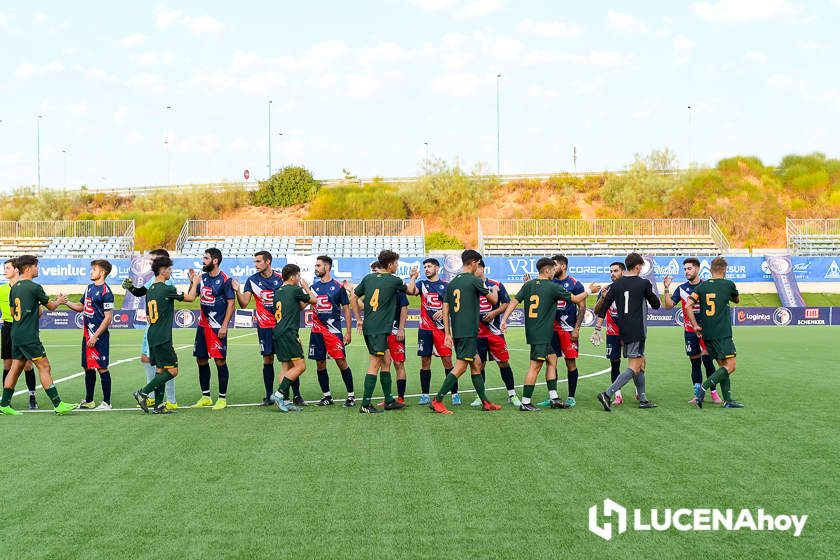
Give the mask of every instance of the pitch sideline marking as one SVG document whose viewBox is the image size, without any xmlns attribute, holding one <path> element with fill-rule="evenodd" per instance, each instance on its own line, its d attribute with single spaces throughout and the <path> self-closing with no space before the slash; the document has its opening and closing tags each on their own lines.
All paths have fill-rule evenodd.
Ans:
<svg viewBox="0 0 840 560">
<path fill-rule="evenodd" d="M 131 408 L 115 408 L 105 411 L 88 410 L 78 409 L 74 412 L 90 413 L 95 412 L 136 412 L 139 410 L 136 406 Z M 595 377 L 611 371 L 611 367 L 591 373 L 579 376 L 579 379 L 583 379 Z M 250 407 L 258 407 L 261 403 L 237 403 L 228 405 L 228 408 Z M 21 410 L 21 412 L 28 413 L 50 413 L 54 411 L 41 408 L 37 410 Z M 579 355 L 603 359 L 606 359 L 603 355 L 581 354 Z M 487 391 L 506 390 L 506 387 L 495 387 L 484 389 Z M 459 393 L 476 393 L 475 389 L 460 390 Z M 421 396 L 421 394 L 411 394 L 404 397 L 409 398 L 413 398 Z M 373 397 L 372 400 L 377 401 L 381 401 L 385 397 Z M 71 379 L 79 376 L 81 374 L 76 374 L 72 376 L 61 380 Z M 186 410 L 192 408 L 188 406 L 186 407 L 179 407 L 178 410 Z M 539 382 L 534 385 L 541 386 L 546 385 L 546 382 Z M 558 379 L 558 383 L 566 383 L 567 379 Z M 138 358 L 133 358 L 114 363 L 122 363 Z M 313 404 L 318 401 L 305 401 L 309 404 Z M 515 388 L 521 388 L 525 385 L 515 385 Z M 189 347 L 189 345 L 178 348 L 180 349 Z M 29 391 L 22 391 L 18 393 L 25 393 Z M 527 351 L 528 350 L 514 349 L 515 350 Z M 242 335 L 238 338 L 249 335 Z"/>
<path fill-rule="evenodd" d="M 54 384 L 56 385 L 62 382 L 74 379 L 82 376 L 86 373 L 82 371 L 62 378 L 53 380 Z M 139 355 L 134 357 L 128 358 L 109 363 L 109 370 L 113 365 L 118 365 L 140 359 Z M 230 340 L 241 338 L 255 334 L 254 332 L 227 338 Z M 17 391 L 12 396 L 17 396 L 25 394 L 28 394 L 28 389 Z M 175 350 L 187 349 L 194 345 L 187 344 L 177 347 Z M 43 388 L 41 384 L 37 384 L 35 389 Z"/>
</svg>

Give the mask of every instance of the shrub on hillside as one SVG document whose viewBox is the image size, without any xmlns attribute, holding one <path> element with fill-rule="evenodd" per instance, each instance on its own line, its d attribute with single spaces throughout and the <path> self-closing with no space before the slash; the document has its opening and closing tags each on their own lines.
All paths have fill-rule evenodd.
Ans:
<svg viewBox="0 0 840 560">
<path fill-rule="evenodd" d="M 318 193 L 309 208 L 307 218 L 312 219 L 404 219 L 408 217 L 408 210 L 397 186 L 375 181 L 362 186 L 350 185 L 344 185 L 322 188 Z"/>
<path fill-rule="evenodd" d="M 321 185 L 306 168 L 298 166 L 287 166 L 271 176 L 268 180 L 259 182 L 259 188 L 254 194 L 253 200 L 258 205 L 277 207 L 285 207 L 309 202 L 315 197 Z"/>
<path fill-rule="evenodd" d="M 484 169 L 476 168 L 472 174 L 465 173 L 458 165 L 450 166 L 443 159 L 424 162 L 424 174 L 417 179 L 415 184 L 405 185 L 400 189 L 411 214 L 420 216 L 431 215 L 453 221 L 473 216 L 477 208 L 492 201 L 494 193 L 498 186 L 497 179 L 483 177 Z"/>
<path fill-rule="evenodd" d="M 446 233 L 438 231 L 434 231 L 432 232 L 427 232 L 425 236 L 425 245 L 427 250 L 460 249 L 464 249 L 464 243 L 456 237 Z"/>
</svg>

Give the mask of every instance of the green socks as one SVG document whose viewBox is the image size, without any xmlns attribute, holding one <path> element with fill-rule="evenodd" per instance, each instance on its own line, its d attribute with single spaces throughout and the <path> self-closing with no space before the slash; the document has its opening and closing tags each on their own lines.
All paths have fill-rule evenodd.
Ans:
<svg viewBox="0 0 840 560">
<path fill-rule="evenodd" d="M 385 403 L 391 403 L 394 399 L 391 393 L 392 389 L 392 377 L 390 371 L 379 371 L 379 378 L 385 400 Z"/>
<path fill-rule="evenodd" d="M 439 391 L 435 396 L 435 400 L 442 403 L 444 395 L 450 392 L 454 388 L 457 383 L 458 379 L 454 374 L 448 373 Z"/>
<path fill-rule="evenodd" d="M 478 396 L 483 403 L 487 401 L 485 389 L 485 382 L 483 377 L 480 373 L 471 375 L 471 379 Z"/>
<path fill-rule="evenodd" d="M 364 406 L 370 405 L 373 392 L 375 388 L 377 379 L 377 374 L 368 372 L 365 377 L 364 382 L 364 388 L 362 404 Z"/>
<path fill-rule="evenodd" d="M 728 372 L 725 367 L 721 367 L 712 374 L 712 375 L 705 380 L 702 385 L 703 388 L 708 390 L 713 386 L 721 383 L 724 378 L 728 379 Z"/>
<path fill-rule="evenodd" d="M 280 384 L 278 388 L 278 392 L 282 394 L 284 399 L 288 398 L 289 393 L 289 389 L 292 383 L 287 377 L 283 377 Z"/>
<path fill-rule="evenodd" d="M 0 406 L 10 406 L 11 400 L 14 390 L 9 388 L 3 388 L 2 394 L 2 398 L 0 401 Z"/>
<path fill-rule="evenodd" d="M 51 385 L 49 388 L 45 389 L 46 394 L 47 394 L 54 406 L 58 406 L 61 402 L 58 392 L 54 385 Z"/>
<path fill-rule="evenodd" d="M 732 402 L 731 389 L 731 385 L 730 378 L 728 375 L 723 379 L 721 380 L 720 385 L 723 394 L 723 398 L 725 402 Z"/>
<path fill-rule="evenodd" d="M 159 385 L 161 386 L 156 387 L 154 391 L 155 407 L 159 406 L 163 403 L 164 393 L 164 385 Z"/>
<path fill-rule="evenodd" d="M 558 382 L 556 377 L 553 379 L 547 379 L 546 382 L 547 388 L 549 392 L 549 398 L 554 399 L 558 398 L 557 389 Z"/>
<path fill-rule="evenodd" d="M 174 378 L 169 372 L 164 370 L 164 371 L 155 375 L 155 376 L 141 391 L 143 394 L 148 395 L 152 394 L 157 386 L 163 386 L 167 382 Z M 47 390 L 47 394 L 49 395 L 49 390 Z"/>
</svg>

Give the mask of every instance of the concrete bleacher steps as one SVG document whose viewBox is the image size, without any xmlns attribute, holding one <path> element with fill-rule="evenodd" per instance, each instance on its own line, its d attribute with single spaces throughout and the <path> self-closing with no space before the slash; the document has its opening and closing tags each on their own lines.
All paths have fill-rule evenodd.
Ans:
<svg viewBox="0 0 840 560">
<path fill-rule="evenodd" d="M 404 256 L 419 256 L 425 254 L 425 242 L 422 236 L 241 236 L 196 236 L 186 239 L 181 250 L 181 255 L 197 257 L 202 255 L 207 248 L 216 247 L 226 256 L 237 257 L 248 257 L 261 250 L 266 250 L 275 255 L 313 255 L 324 254 L 333 257 L 375 258 L 381 250 L 388 249 L 394 250 Z"/>
<path fill-rule="evenodd" d="M 546 255 L 558 252 L 568 255 L 586 255 L 591 256 L 625 254 L 631 252 L 671 255 L 717 254 L 720 249 L 712 238 L 705 239 L 693 237 L 662 237 L 648 236 L 631 238 L 618 236 L 576 237 L 549 237 L 484 236 L 484 253 L 489 256 L 509 256 L 513 255 L 532 256 Z"/>
<path fill-rule="evenodd" d="M 118 258 L 130 256 L 132 249 L 132 239 L 122 236 L 116 236 L 98 237 L 90 236 L 88 237 L 62 237 L 38 238 L 34 237 L 18 238 L 0 238 L 0 256 L 12 257 L 29 254 L 44 258 Z"/>
</svg>

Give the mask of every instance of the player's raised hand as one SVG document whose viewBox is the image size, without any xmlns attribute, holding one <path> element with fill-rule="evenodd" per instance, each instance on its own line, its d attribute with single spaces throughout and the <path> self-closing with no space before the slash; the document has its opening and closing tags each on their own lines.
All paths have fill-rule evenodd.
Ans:
<svg viewBox="0 0 840 560">
<path fill-rule="evenodd" d="M 412 279 L 416 280 L 419 276 L 419 267 L 415 266 L 411 268 L 409 276 Z"/>
<path fill-rule="evenodd" d="M 666 289 L 667 289 L 671 286 L 672 282 L 672 276 L 668 275 L 666 275 L 663 280 L 663 284 Z"/>
<path fill-rule="evenodd" d="M 301 278 L 300 281 L 300 286 L 303 290 L 308 292 L 310 289 L 310 287 L 308 283 L 305 279 Z"/>
<path fill-rule="evenodd" d="M 131 278 L 127 278 L 123 280 L 122 284 L 122 288 L 126 290 L 128 290 L 133 287 L 133 282 Z"/>
<path fill-rule="evenodd" d="M 232 279 L 231 281 L 231 285 L 234 290 L 234 291 L 239 292 L 240 288 L 241 285 L 239 281 L 235 279 Z"/>
<path fill-rule="evenodd" d="M 188 278 L 190 279 L 190 283 L 192 284 L 196 284 L 200 281 L 200 277 L 196 272 L 194 269 L 190 268 L 189 270 L 188 268 Z"/>
<path fill-rule="evenodd" d="M 591 336 L 589 340 L 592 345 L 597 347 L 601 345 L 602 341 L 602 337 L 601 332 L 600 330 L 595 330 Z"/>
<path fill-rule="evenodd" d="M 67 303 L 68 299 L 67 295 L 63 294 L 64 293 L 59 293 L 56 299 L 56 303 L 62 305 Z"/>
<path fill-rule="evenodd" d="M 523 283 L 524 282 L 527 282 L 531 280 L 532 279 L 530 274 L 529 273 L 525 273 L 522 278 Z"/>
<path fill-rule="evenodd" d="M 601 285 L 596 282 L 590 283 L 589 290 L 591 294 L 596 294 L 600 293 L 601 289 Z"/>
</svg>

